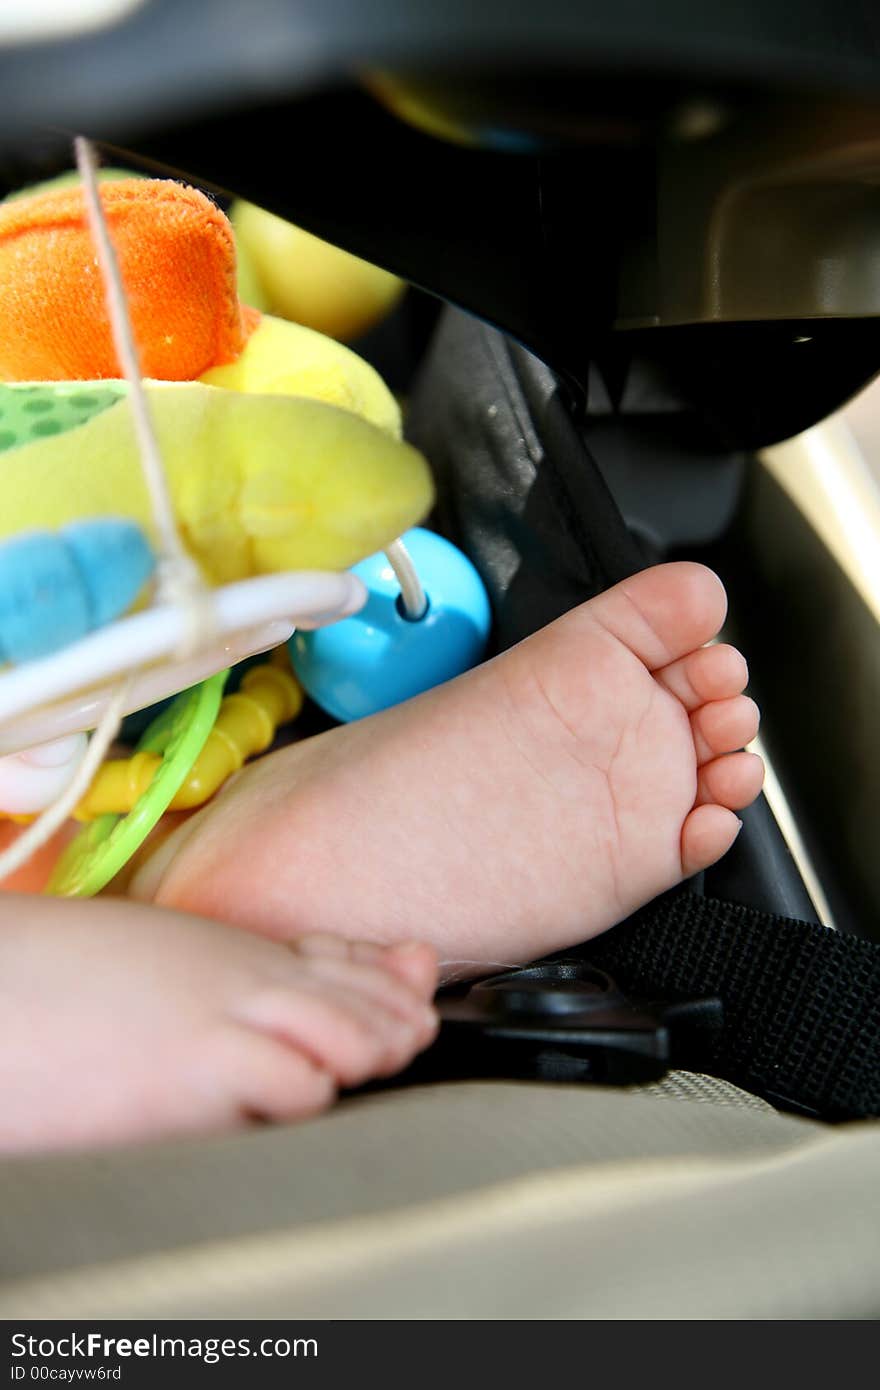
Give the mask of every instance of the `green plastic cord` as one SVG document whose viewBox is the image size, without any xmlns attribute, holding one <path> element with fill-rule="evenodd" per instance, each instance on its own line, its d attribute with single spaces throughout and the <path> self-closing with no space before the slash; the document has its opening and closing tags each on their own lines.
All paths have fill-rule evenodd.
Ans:
<svg viewBox="0 0 880 1390">
<path fill-rule="evenodd" d="M 56 865 L 45 892 L 59 896 L 93 896 L 106 886 L 133 856 L 168 808 L 197 759 L 216 721 L 229 670 L 225 670 L 183 692 L 150 724 L 137 745 L 137 750 L 161 754 L 163 760 L 151 782 L 127 815 L 105 814 L 88 824 L 65 849 Z"/>
</svg>

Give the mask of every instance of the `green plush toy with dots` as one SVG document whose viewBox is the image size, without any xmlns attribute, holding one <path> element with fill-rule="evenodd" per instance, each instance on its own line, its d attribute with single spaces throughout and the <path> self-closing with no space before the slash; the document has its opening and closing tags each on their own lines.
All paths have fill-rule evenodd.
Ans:
<svg viewBox="0 0 880 1390">
<path fill-rule="evenodd" d="M 112 406 L 128 391 L 123 381 L 92 382 L 86 390 L 80 383 L 0 384 L 0 453 L 34 441 L 65 433 L 87 423 L 91 418 Z"/>
</svg>

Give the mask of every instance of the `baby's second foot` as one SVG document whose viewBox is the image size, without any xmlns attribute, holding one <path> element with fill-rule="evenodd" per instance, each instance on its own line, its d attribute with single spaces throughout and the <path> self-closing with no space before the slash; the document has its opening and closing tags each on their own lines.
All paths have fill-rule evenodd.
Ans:
<svg viewBox="0 0 880 1390">
<path fill-rule="evenodd" d="M 434 1036 L 435 1019 L 429 1004 L 437 973 L 431 950 L 416 945 L 390 949 L 309 936 L 290 948 L 219 924 L 118 901 L 76 903 L 4 895 L 0 903 L 0 970 L 5 988 L 0 1026 L 0 1152 L 107 1143 L 225 1129 L 251 1120 L 297 1120 L 327 1108 L 339 1086 L 351 1086 L 398 1071 Z"/>
<path fill-rule="evenodd" d="M 718 577 L 700 565 L 678 563 L 646 570 L 578 608 L 491 662 L 405 705 L 284 750 L 254 765 L 165 845 L 134 882 L 136 895 L 283 937 L 311 928 L 385 942 L 416 937 L 432 942 L 453 975 L 459 962 L 515 962 L 586 940 L 689 875 L 719 859 L 740 829 L 735 812 L 755 799 L 764 775 L 759 757 L 739 750 L 757 733 L 758 709 L 742 692 L 748 675 L 742 655 L 725 644 L 706 647 L 724 621 L 727 600 Z"/>
</svg>

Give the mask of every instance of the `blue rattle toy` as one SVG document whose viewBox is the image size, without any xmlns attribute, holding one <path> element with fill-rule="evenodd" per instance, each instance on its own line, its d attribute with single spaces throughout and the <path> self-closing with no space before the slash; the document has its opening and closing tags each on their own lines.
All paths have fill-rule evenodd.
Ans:
<svg viewBox="0 0 880 1390">
<path fill-rule="evenodd" d="M 315 702 L 340 722 L 350 722 L 386 709 L 448 680 L 477 664 L 483 655 L 492 617 L 487 593 L 474 566 L 452 543 L 423 527 L 410 530 L 384 554 L 374 554 L 353 568 L 369 592 L 365 606 L 354 616 L 316 631 L 297 631 L 289 642 L 292 665 L 303 687 Z"/>
</svg>

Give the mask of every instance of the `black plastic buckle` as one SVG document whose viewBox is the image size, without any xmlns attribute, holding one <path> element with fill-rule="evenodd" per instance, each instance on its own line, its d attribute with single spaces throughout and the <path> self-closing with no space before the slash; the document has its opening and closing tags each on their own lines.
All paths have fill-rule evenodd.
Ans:
<svg viewBox="0 0 880 1390">
<path fill-rule="evenodd" d="M 491 977 L 466 988 L 442 993 L 437 1001 L 442 1023 L 437 1040 L 406 1073 L 406 1081 L 492 1077 L 622 1085 L 659 1080 L 674 1065 L 696 1069 L 722 1025 L 722 1005 L 716 997 L 671 1004 L 635 999 L 624 995 L 610 976 L 578 959 L 556 959 Z"/>
</svg>

